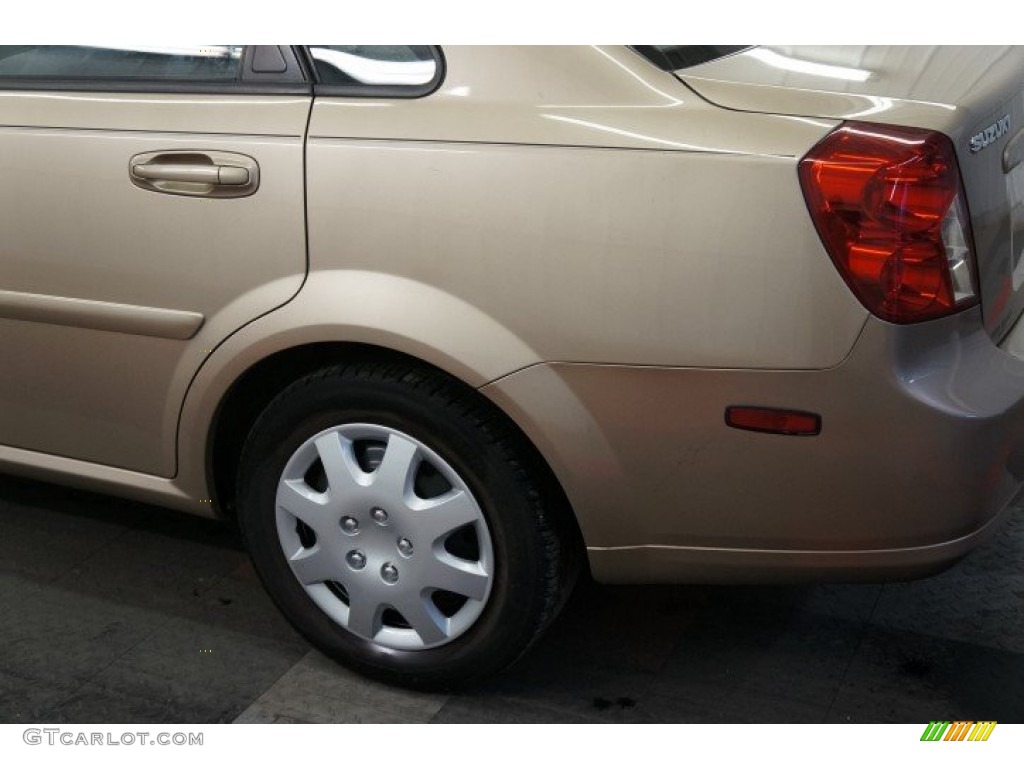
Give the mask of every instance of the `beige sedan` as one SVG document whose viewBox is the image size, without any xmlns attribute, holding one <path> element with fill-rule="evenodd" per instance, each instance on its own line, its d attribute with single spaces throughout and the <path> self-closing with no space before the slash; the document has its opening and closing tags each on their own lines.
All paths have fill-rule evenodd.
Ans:
<svg viewBox="0 0 1024 768">
<path fill-rule="evenodd" d="M 581 568 L 605 583 L 902 578 L 930 573 L 956 561 L 995 530 L 1024 476 L 1024 54 L 1020 49 L 637 47 L 238 46 L 169 47 L 0 46 L 0 470 L 238 520 L 259 573 L 280 609 L 318 648 L 366 673 L 412 685 L 450 684 L 499 670 L 520 656 L 557 614 Z"/>
</svg>

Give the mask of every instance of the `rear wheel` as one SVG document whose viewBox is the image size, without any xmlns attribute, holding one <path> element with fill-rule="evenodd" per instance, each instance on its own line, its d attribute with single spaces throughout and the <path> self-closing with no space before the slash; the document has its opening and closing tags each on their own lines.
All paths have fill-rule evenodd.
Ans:
<svg viewBox="0 0 1024 768">
<path fill-rule="evenodd" d="M 574 576 L 567 564 L 576 562 L 554 495 L 546 489 L 523 441 L 492 406 L 474 392 L 436 372 L 395 364 L 365 364 L 328 368 L 294 383 L 270 404 L 254 426 L 244 448 L 239 471 L 239 518 L 256 570 L 283 613 L 314 645 L 333 657 L 364 672 L 406 685 L 444 685 L 495 672 L 518 658 L 539 635 L 563 601 Z"/>
</svg>

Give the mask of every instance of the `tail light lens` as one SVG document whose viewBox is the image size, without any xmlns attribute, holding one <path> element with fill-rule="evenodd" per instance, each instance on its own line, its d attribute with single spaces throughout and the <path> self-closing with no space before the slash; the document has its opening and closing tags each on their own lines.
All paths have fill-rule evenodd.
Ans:
<svg viewBox="0 0 1024 768">
<path fill-rule="evenodd" d="M 799 164 L 799 175 L 805 199 L 821 239 L 838 270 L 859 300 L 876 316 L 894 323 L 908 323 L 945 316 L 977 303 L 975 258 L 964 194 L 952 142 L 941 133 L 919 129 L 850 122 L 841 126 L 816 145 Z"/>
</svg>

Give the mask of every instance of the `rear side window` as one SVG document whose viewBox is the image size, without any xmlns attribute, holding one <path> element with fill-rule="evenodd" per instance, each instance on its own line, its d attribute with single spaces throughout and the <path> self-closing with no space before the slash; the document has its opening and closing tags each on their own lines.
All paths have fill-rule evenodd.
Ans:
<svg viewBox="0 0 1024 768">
<path fill-rule="evenodd" d="M 440 75 L 440 61 L 434 46 L 312 45 L 308 49 L 315 68 L 319 84 L 355 91 L 359 89 L 386 90 L 398 92 L 405 90 L 412 96 L 428 88 L 437 81 Z"/>
<path fill-rule="evenodd" d="M 0 77 L 15 79 L 93 80 L 100 79 L 121 80 L 228 82 L 240 79 L 243 46 L 129 46 L 0 46 Z"/>
<path fill-rule="evenodd" d="M 750 47 L 741 45 L 731 46 L 669 45 L 660 45 L 641 46 L 631 46 L 636 51 L 660 68 L 667 71 L 673 71 L 694 66 L 727 56 Z"/>
</svg>

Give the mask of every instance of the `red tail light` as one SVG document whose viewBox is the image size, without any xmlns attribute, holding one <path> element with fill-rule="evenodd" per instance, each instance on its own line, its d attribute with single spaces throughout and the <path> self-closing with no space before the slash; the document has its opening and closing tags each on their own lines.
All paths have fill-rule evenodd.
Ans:
<svg viewBox="0 0 1024 768">
<path fill-rule="evenodd" d="M 799 164 L 799 175 L 805 198 L 819 235 L 837 268 L 858 299 L 874 314 L 893 323 L 908 323 L 949 315 L 977 302 L 974 252 L 963 190 L 952 142 L 941 133 L 919 129 L 849 122 L 842 125 L 815 146 Z"/>
</svg>

